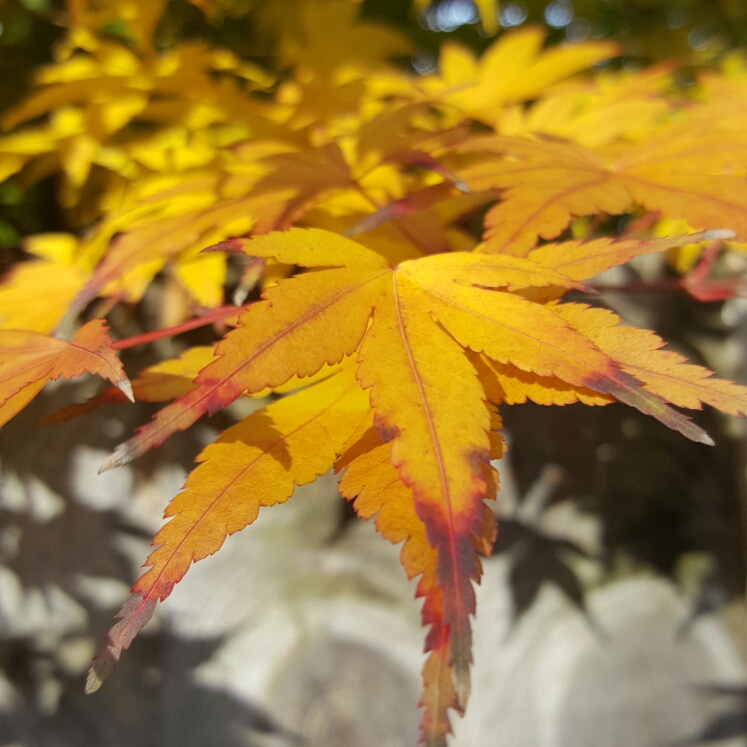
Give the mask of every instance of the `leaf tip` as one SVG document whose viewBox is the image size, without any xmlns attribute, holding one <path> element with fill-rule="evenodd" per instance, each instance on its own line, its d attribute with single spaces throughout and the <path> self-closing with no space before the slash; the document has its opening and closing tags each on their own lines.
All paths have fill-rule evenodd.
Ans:
<svg viewBox="0 0 747 747">
<path fill-rule="evenodd" d="M 456 696 L 456 709 L 462 717 L 465 713 L 471 690 L 469 667 L 465 667 L 454 666 L 454 685 Z"/>
<path fill-rule="evenodd" d="M 96 664 L 95 662 L 89 671 L 85 686 L 85 694 L 92 694 L 100 689 L 104 681 L 104 679 L 97 670 Z"/>
<path fill-rule="evenodd" d="M 148 597 L 139 592 L 134 594 L 122 608 L 116 616 L 122 619 L 108 633 L 102 647 L 95 656 L 89 671 L 85 687 L 86 695 L 97 691 L 113 671 L 121 656 L 122 652 L 128 648 L 136 635 L 150 620 L 156 607 L 157 599 L 152 597 Z"/>
<path fill-rule="evenodd" d="M 452 182 L 455 188 L 459 191 L 466 194 L 470 194 L 473 192 L 469 186 L 465 181 L 458 177 L 454 176 L 452 179 Z"/>
<path fill-rule="evenodd" d="M 715 229 L 703 231 L 701 235 L 703 241 L 728 240 L 734 239 L 736 236 L 736 232 L 726 229 Z"/>
<path fill-rule="evenodd" d="M 716 446 L 714 441 L 704 430 L 700 436 L 699 442 L 709 446 Z"/>
<path fill-rule="evenodd" d="M 243 240 L 234 238 L 225 240 L 209 246 L 201 250 L 201 253 L 223 252 L 230 253 L 243 253 Z"/>
<path fill-rule="evenodd" d="M 123 466 L 129 462 L 131 458 L 125 449 L 123 449 L 123 445 L 119 445 L 104 461 L 99 468 L 98 473 L 99 474 L 118 467 Z"/>
<path fill-rule="evenodd" d="M 581 282 L 574 282 L 570 287 L 580 291 L 588 295 L 600 296 L 600 291 L 593 287 L 585 283 Z"/>
<path fill-rule="evenodd" d="M 135 400 L 132 385 L 129 379 L 126 377 L 120 381 L 116 383 L 117 388 L 127 397 L 127 399 L 133 403 L 135 403 Z"/>
</svg>

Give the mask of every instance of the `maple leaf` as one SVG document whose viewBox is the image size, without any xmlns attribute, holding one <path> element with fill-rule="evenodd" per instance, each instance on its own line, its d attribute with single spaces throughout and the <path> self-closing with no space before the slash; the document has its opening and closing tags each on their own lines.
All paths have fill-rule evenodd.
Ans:
<svg viewBox="0 0 747 747">
<path fill-rule="evenodd" d="M 0 176 L 25 186 L 61 172 L 59 201 L 72 234 L 31 237 L 23 247 L 38 258 L 14 268 L 0 289 L 0 384 L 7 388 L 0 419 L 17 412 L 49 379 L 93 370 L 114 382 L 97 397 L 47 418 L 56 423 L 131 393 L 100 320 L 84 327 L 69 344 L 37 333 L 67 328 L 96 296 L 136 303 L 163 269 L 202 306 L 220 305 L 227 276 L 225 253 L 200 253 L 206 244 L 250 256 L 237 294 L 258 284 L 264 290 L 222 342 L 146 368 L 131 384 L 137 399 L 170 403 L 106 461 L 104 469 L 127 462 L 241 396 L 283 396 L 230 429 L 204 451 L 183 492 L 172 501 L 149 563 L 94 665 L 87 689 L 98 687 L 129 643 L 193 563 L 217 551 L 226 537 L 333 465 L 344 472 L 340 492 L 391 542 L 403 542 L 401 560 L 408 577 L 417 577 L 426 634 L 422 731 L 429 746 L 445 746 L 451 708 L 463 712 L 469 693 L 471 622 L 482 555 L 490 554 L 496 524 L 484 501 L 495 496 L 498 481 L 489 461 L 503 454 L 495 405 L 519 403 L 604 405 L 620 399 L 700 442 L 711 442 L 704 432 L 668 404 L 698 410 L 704 402 L 732 415 L 747 414 L 747 390 L 686 362 L 651 332 L 623 326 L 613 313 L 559 300 L 586 279 L 639 255 L 733 236 L 720 231 L 649 241 L 604 239 L 537 246 L 537 239 L 555 239 L 575 216 L 624 213 L 636 204 L 696 227 L 723 226 L 745 238 L 747 215 L 743 191 L 745 75 L 702 77 L 688 102 L 672 94 L 672 66 L 566 80 L 621 51 L 615 43 L 592 42 L 543 48 L 546 32 L 531 26 L 503 35 L 479 57 L 455 43 L 442 45 L 438 74 L 410 77 L 386 63 L 390 57 L 412 53 L 410 43 L 396 32 L 366 22 L 355 0 L 287 0 L 253 5 L 250 24 L 264 47 L 258 54 L 281 70 L 277 77 L 227 51 L 192 41 L 156 50 L 152 39 L 164 0 L 69 0 L 60 22 L 69 32 L 53 52 L 54 63 L 37 71 L 32 92 L 2 118 L 8 134 L 0 138 Z M 502 198 L 487 214 L 485 243 L 477 249 L 468 223 L 477 210 Z M 192 0 L 215 19 L 240 12 L 235 0 Z M 475 0 L 484 33 L 496 29 L 496 0 Z M 112 40 L 108 25 L 122 20 L 126 45 Z M 315 228 L 277 233 L 300 222 Z"/>
<path fill-rule="evenodd" d="M 49 380 L 74 378 L 86 372 L 97 374 L 113 382 L 130 400 L 134 401 L 130 383 L 112 347 L 104 321 L 96 318 L 80 329 L 70 342 L 50 337 L 28 330 L 0 330 L 0 425 L 4 424 L 25 407 Z"/>
<path fill-rule="evenodd" d="M 270 257 L 281 263 L 321 269 L 297 276 L 265 290 L 262 301 L 249 307 L 239 318 L 239 327 L 216 346 L 217 360 L 198 374 L 196 389 L 166 408 L 135 438 L 119 447 L 102 468 L 122 465 L 160 443 L 172 433 L 186 428 L 207 412 L 213 414 L 244 392 L 252 393 L 287 382 L 294 374 L 303 377 L 316 373 L 325 363 L 333 365 L 356 350 L 365 336 L 360 375 L 374 397 L 388 398 L 387 383 L 376 369 L 370 375 L 365 361 L 381 354 L 386 360 L 402 362 L 401 370 L 393 370 L 399 393 L 418 383 L 395 377 L 411 368 L 409 346 L 425 345 L 417 337 L 424 334 L 437 344 L 442 340 L 430 314 L 448 329 L 453 344 L 443 339 L 443 354 L 453 360 L 455 377 L 461 366 L 461 346 L 487 354 L 491 359 L 613 396 L 658 417 L 697 441 L 705 438 L 701 431 L 672 411 L 659 408 L 660 401 L 650 399 L 614 367 L 584 336 L 578 336 L 550 309 L 511 293 L 491 292 L 498 288 L 579 287 L 571 278 L 527 260 L 505 256 L 456 253 L 406 261 L 394 268 L 381 256 L 351 241 L 319 229 L 294 229 L 248 240 L 230 240 L 223 245 L 233 251 L 240 247 L 253 256 Z M 404 315 L 410 315 L 415 342 L 409 341 Z M 378 317 L 367 334 L 366 327 L 374 307 Z M 334 321 L 335 335 L 324 334 Z"/>
<path fill-rule="evenodd" d="M 301 2 L 297 12 L 301 27 L 299 43 L 284 46 L 283 62 L 298 66 L 307 76 L 310 72 L 321 77 L 328 77 L 340 64 L 340 59 L 349 64 L 360 64 L 370 68 L 396 55 L 405 55 L 411 51 L 411 44 L 403 35 L 380 24 L 357 22 L 360 11 L 356 3 L 343 0 L 330 0 L 324 3 L 312 2 Z"/>
<path fill-rule="evenodd" d="M 602 73 L 589 81 L 575 81 L 556 84 L 543 91 L 538 101 L 527 108 L 519 104 L 506 107 L 500 114 L 496 123 L 496 129 L 502 136 L 529 136 L 536 132 L 572 140 L 588 148 L 606 146 L 620 139 L 638 142 L 652 133 L 663 123 L 674 108 L 674 102 L 663 94 L 671 86 L 674 67 L 671 63 L 661 63 L 655 66 L 633 73 Z"/>
<path fill-rule="evenodd" d="M 237 83 L 255 90 L 272 86 L 275 78 L 226 50 L 216 50 L 200 43 L 183 43 L 156 55 L 147 42 L 163 8 L 163 2 L 124 2 L 141 46 L 139 53 L 109 39 L 98 38 L 83 28 L 87 10 L 72 14 L 73 36 L 85 34 L 84 54 L 64 55 L 56 63 L 39 68 L 35 76 L 35 90 L 2 117 L 2 127 L 7 130 L 45 115 L 49 122 L 0 137 L 0 176 L 6 177 L 24 168 L 23 180 L 29 184 L 59 169 L 64 175 L 60 199 L 67 208 L 77 204 L 90 188 L 95 166 L 109 171 L 108 186 L 116 190 L 120 183 L 114 174 L 132 182 L 152 171 L 182 171 L 200 166 L 220 164 L 227 145 L 260 131 L 271 105 L 248 98 Z"/>
<path fill-rule="evenodd" d="M 428 96 L 453 108 L 462 114 L 493 125 L 505 104 L 534 99 L 543 89 L 556 82 L 620 53 L 619 45 L 608 42 L 588 42 L 541 50 L 547 31 L 537 27 L 527 27 L 502 36 L 477 60 L 471 51 L 453 42 L 442 45 L 439 63 L 440 73 L 423 79 L 421 86 Z"/>
<path fill-rule="evenodd" d="M 475 601 L 473 583 L 481 575 L 477 552 L 485 549 L 487 532 L 483 500 L 493 496 L 496 484 L 488 464 L 503 451 L 491 434 L 497 423 L 486 402 L 521 401 L 522 393 L 549 404 L 579 400 L 602 405 L 614 398 L 633 406 L 698 442 L 713 443 L 701 429 L 666 405 L 664 398 L 686 407 L 699 407 L 702 400 L 732 412 L 746 410 L 747 390 L 710 379 L 675 360 L 662 359 L 648 333 L 623 339 L 630 347 L 617 344 L 617 334 L 628 335 L 615 316 L 600 318 L 595 308 L 532 301 L 532 291 L 580 288 L 578 281 L 548 266 L 554 259 L 544 254 L 545 266 L 528 258 L 461 252 L 427 256 L 391 265 L 384 257 L 348 239 L 319 229 L 295 229 L 248 239 L 232 239 L 217 247 L 308 269 L 267 289 L 239 318 L 239 326 L 215 347 L 216 359 L 199 372 L 190 391 L 181 395 L 105 461 L 102 470 L 126 463 L 245 393 L 252 394 L 317 375 L 326 366 L 334 367 L 357 351 L 357 386 L 368 393 L 381 454 L 388 454 L 387 467 L 411 502 L 435 564 L 435 590 L 422 564 L 407 571 L 424 574 L 424 619 L 431 627 L 425 684 L 426 728 L 434 728 L 434 744 L 440 744 L 448 706 L 463 710 L 469 694 L 471 624 Z M 94 677 L 98 683 L 151 612 L 159 593 L 138 584 L 134 600 L 125 607 Z M 613 247 L 601 261 L 612 264 L 660 245 L 655 242 L 597 243 L 595 250 Z M 596 267 L 579 244 L 555 246 L 555 261 L 563 257 L 582 274 Z M 197 490 L 178 504 L 187 514 L 191 502 L 201 507 L 205 502 Z M 209 487 L 215 480 L 209 461 L 196 471 Z M 370 457 L 364 452 L 338 466 L 363 466 Z M 204 548 L 198 543 L 195 558 L 214 551 L 214 534 Z M 349 498 L 357 490 L 354 471 L 345 483 Z M 324 381 L 301 392 L 313 401 Z M 345 420 L 343 443 L 356 424 Z M 398 537 L 396 525 L 386 527 L 387 536 Z M 372 505 L 384 512 L 381 494 Z M 630 363 L 633 347 L 643 356 Z M 669 387 L 659 385 L 661 376 L 669 376 Z M 365 404 L 357 422 L 369 417 Z M 188 563 L 172 578 L 178 581 Z M 713 396 L 702 394 L 710 385 Z M 702 395 L 696 402 L 693 387 Z"/>
<path fill-rule="evenodd" d="M 607 164 L 600 155 L 571 142 L 502 137 L 491 137 L 474 141 L 464 149 L 481 152 L 480 163 L 466 169 L 459 174 L 474 189 L 499 188 L 505 190 L 503 201 L 487 212 L 484 251 L 526 256 L 539 238 L 552 239 L 565 229 L 573 217 L 600 213 L 621 214 L 635 202 L 673 219 L 686 219 L 695 229 L 716 226 L 735 231 L 738 238 L 747 237 L 747 198 L 740 188 L 747 136 L 743 129 L 714 126 L 708 128 L 697 116 L 664 129 L 640 144 L 629 147 Z"/>
</svg>

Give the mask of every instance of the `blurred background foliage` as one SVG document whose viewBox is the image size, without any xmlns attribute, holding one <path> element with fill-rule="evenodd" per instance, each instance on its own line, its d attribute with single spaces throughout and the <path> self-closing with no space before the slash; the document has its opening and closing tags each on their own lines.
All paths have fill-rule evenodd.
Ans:
<svg viewBox="0 0 747 747">
<path fill-rule="evenodd" d="M 361 20 L 394 26 L 412 41 L 412 55 L 401 55 L 400 62 L 412 71 L 427 73 L 436 70 L 439 47 L 447 37 L 481 53 L 501 31 L 533 24 L 548 28 L 548 44 L 587 40 L 619 40 L 625 55 L 610 64 L 633 70 L 664 59 L 678 63 L 677 82 L 686 87 L 700 68 L 720 64 L 730 51 L 747 44 L 747 0 L 524 0 L 504 2 L 494 11 L 495 20 L 482 23 L 473 0 L 417 0 L 412 4 L 398 0 L 364 0 L 358 3 Z M 0 111 L 6 111 L 21 100 L 32 86 L 34 70 L 53 61 L 54 52 L 74 40 L 86 49 L 85 29 L 98 31 L 135 51 L 151 49 L 162 53 L 183 42 L 198 42 L 226 49 L 265 70 L 280 74 L 292 59 L 292 49 L 302 44 L 301 4 L 296 0 L 169 0 L 117 0 L 99 3 L 95 17 L 86 17 L 85 3 L 57 0 L 0 0 Z M 12 181 L 0 185 L 0 249 L 17 249 L 21 236 L 67 227 L 57 204 L 53 179 L 43 179 L 25 191 Z M 6 252 L 2 266 L 7 266 L 18 254 Z M 78 29 L 65 41 L 68 25 Z"/>
<path fill-rule="evenodd" d="M 747 44 L 747 0 L 544 0 L 503 1 L 496 13 L 496 31 L 532 24 L 543 24 L 550 30 L 549 43 L 595 39 L 616 39 L 624 45 L 628 64 L 637 65 L 672 58 L 687 67 L 713 64 L 725 51 Z M 163 2 L 122 1 L 107 4 L 111 10 L 99 18 L 99 24 L 111 37 L 137 45 L 128 21 L 150 6 L 150 23 L 139 27 L 153 30 L 156 48 L 164 50 L 179 40 L 201 40 L 220 46 L 270 68 L 277 69 L 276 44 L 278 33 L 288 34 L 298 17 L 298 4 L 292 0 L 278 0 L 272 3 L 250 0 L 169 0 L 162 15 Z M 36 66 L 51 61 L 53 43 L 63 36 L 66 5 L 62 0 L 1 0 L 0 5 L 0 109 L 5 109 L 20 99 L 28 87 L 30 74 Z M 412 4 L 398 0 L 363 0 L 359 3 L 362 20 L 380 21 L 395 26 L 412 38 L 420 52 L 411 59 L 417 70 L 429 53 L 435 56 L 444 34 L 481 52 L 493 39 L 479 22 L 478 10 L 471 0 L 423 0 Z"/>
</svg>

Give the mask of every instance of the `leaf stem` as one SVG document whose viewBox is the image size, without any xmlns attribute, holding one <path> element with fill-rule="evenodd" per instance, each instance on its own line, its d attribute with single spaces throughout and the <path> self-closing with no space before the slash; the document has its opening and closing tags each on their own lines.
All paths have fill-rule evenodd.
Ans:
<svg viewBox="0 0 747 747">
<path fill-rule="evenodd" d="M 141 334 L 113 342 L 111 347 L 116 350 L 121 350 L 131 348 L 161 339 L 174 336 L 212 323 L 236 314 L 244 310 L 246 306 L 231 306 L 219 307 L 200 317 L 194 318 L 170 327 Z"/>
<path fill-rule="evenodd" d="M 626 292 L 630 293 L 643 292 L 666 291 L 686 291 L 682 284 L 680 279 L 667 279 L 652 282 L 634 281 L 623 284 L 614 285 L 588 284 L 594 293 L 613 292 Z"/>
<path fill-rule="evenodd" d="M 729 278 L 692 283 L 687 283 L 687 276 L 679 279 L 664 280 L 653 282 L 636 282 L 620 285 L 589 285 L 596 293 L 612 292 L 635 293 L 658 292 L 665 291 L 686 293 L 700 302 L 722 301 L 738 297 L 745 297 L 747 291 L 744 284 L 739 279 Z"/>
</svg>

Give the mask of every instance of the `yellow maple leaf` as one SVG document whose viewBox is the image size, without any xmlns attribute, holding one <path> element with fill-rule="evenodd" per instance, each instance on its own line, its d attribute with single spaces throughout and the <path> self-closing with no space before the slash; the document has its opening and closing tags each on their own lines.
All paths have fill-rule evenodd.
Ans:
<svg viewBox="0 0 747 747">
<path fill-rule="evenodd" d="M 440 61 L 440 74 L 426 77 L 420 85 L 429 96 L 465 115 L 493 125 L 503 105 L 532 99 L 549 85 L 588 68 L 596 63 L 619 54 L 619 46 L 609 42 L 590 42 L 541 50 L 547 32 L 537 27 L 528 27 L 501 36 L 478 60 L 466 49 L 453 43 L 447 43 L 442 47 Z"/>
<path fill-rule="evenodd" d="M 297 16 L 300 23 L 299 35 L 294 39 L 282 40 L 280 47 L 283 63 L 297 66 L 302 77 L 306 75 L 326 77 L 335 71 L 344 59 L 346 65 L 362 64 L 368 68 L 385 62 L 393 56 L 408 54 L 411 50 L 411 45 L 403 35 L 382 25 L 365 22 L 358 22 L 359 6 L 346 0 L 328 0 L 324 2 L 298 2 Z"/>
<path fill-rule="evenodd" d="M 648 136 L 664 123 L 674 107 L 674 102 L 664 95 L 672 85 L 672 65 L 664 63 L 635 73 L 599 74 L 591 81 L 557 84 L 543 92 L 539 101 L 527 108 L 520 105 L 510 106 L 500 112 L 496 122 L 496 129 L 501 135 L 526 136 L 532 133 L 543 133 L 569 139 L 589 148 L 605 146 L 621 139 L 637 142 Z"/>
</svg>

